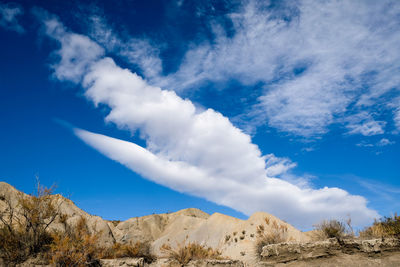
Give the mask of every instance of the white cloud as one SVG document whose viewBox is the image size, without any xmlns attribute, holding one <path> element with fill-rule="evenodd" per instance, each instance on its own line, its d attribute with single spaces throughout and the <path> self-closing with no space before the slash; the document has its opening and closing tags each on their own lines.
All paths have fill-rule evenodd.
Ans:
<svg viewBox="0 0 400 267">
<path fill-rule="evenodd" d="M 160 76 L 162 70 L 162 62 L 159 56 L 160 51 L 150 44 L 149 40 L 131 37 L 129 36 L 119 36 L 114 33 L 107 24 L 104 17 L 99 16 L 93 16 L 89 19 L 91 20 L 89 36 L 108 50 L 121 56 L 130 63 L 138 66 L 142 70 L 144 75 L 149 79 Z"/>
<path fill-rule="evenodd" d="M 275 9 L 268 7 L 268 2 L 254 0 L 245 2 L 242 8 L 228 15 L 232 22 L 234 35 L 230 38 L 221 26 L 214 21 L 209 23 L 213 26 L 215 38 L 212 42 L 204 41 L 199 44 L 191 44 L 177 71 L 164 76 L 156 53 L 140 52 L 151 50 L 146 41 L 146 49 L 138 49 L 133 46 L 131 51 L 136 55 L 130 59 L 137 62 L 147 59 L 158 63 L 140 64 L 150 84 L 178 91 L 192 90 L 209 81 L 222 83 L 234 79 L 239 81 L 244 85 L 265 84 L 265 90 L 260 96 L 258 104 L 253 107 L 255 116 L 264 116 L 263 120 L 254 120 L 257 124 L 261 121 L 281 131 L 310 138 L 317 137 L 329 131 L 329 126 L 337 123 L 349 129 L 349 133 L 369 136 L 384 133 L 387 122 L 378 121 L 377 117 L 391 108 L 394 98 L 384 95 L 391 91 L 399 95 L 400 75 L 400 53 L 398 47 L 400 40 L 400 3 L 391 0 L 375 1 L 294 1 L 282 2 L 284 9 Z M 349 126 L 346 118 L 364 111 L 373 114 L 370 121 L 355 123 Z M 393 119 L 400 130 L 399 111 L 393 110 Z M 375 112 L 374 107 L 379 104 L 381 108 L 379 112 Z"/>
<path fill-rule="evenodd" d="M 355 134 L 361 134 L 365 136 L 370 136 L 374 135 L 383 134 L 384 132 L 383 127 L 386 123 L 384 122 L 370 121 L 360 125 L 353 125 L 348 127 L 352 130 L 348 133 Z"/>
<path fill-rule="evenodd" d="M 396 127 L 396 131 L 395 129 L 394 133 L 399 133 L 400 131 L 400 97 L 398 97 L 394 99 L 393 100 L 389 105 L 390 108 L 392 108 L 394 116 L 393 120 Z"/>
<path fill-rule="evenodd" d="M 397 131 L 400 131 L 400 108 L 398 108 L 395 113 L 394 116 L 394 121 L 397 128 Z"/>
<path fill-rule="evenodd" d="M 297 164 L 292 162 L 290 159 L 286 158 L 279 158 L 272 154 L 269 154 L 265 156 L 266 162 L 266 174 L 270 177 L 276 177 L 286 173 L 291 169 L 296 168 Z"/>
<path fill-rule="evenodd" d="M 363 147 L 367 147 L 371 148 L 376 147 L 381 147 L 395 144 L 397 142 L 393 141 L 392 141 L 386 138 L 383 138 L 378 141 L 374 143 L 370 143 L 365 141 L 361 141 L 360 143 L 356 144 L 356 146 Z M 379 154 L 381 153 L 383 152 L 379 152 Z"/>
<path fill-rule="evenodd" d="M 396 143 L 394 141 L 390 141 L 390 140 L 386 138 L 382 138 L 377 144 L 377 146 L 386 146 L 391 145 Z"/>
<path fill-rule="evenodd" d="M 232 179 L 222 180 L 218 177 L 211 177 L 198 168 L 181 161 L 173 161 L 160 157 L 133 143 L 113 138 L 79 129 L 75 129 L 76 134 L 84 141 L 108 157 L 122 164 L 145 177 L 157 183 L 181 192 L 198 196 L 222 205 L 228 206 L 249 215 L 256 211 L 267 211 L 301 228 L 309 228 L 314 223 L 327 218 L 337 218 L 344 219 L 350 214 L 354 225 L 361 226 L 371 222 L 371 218 L 377 218 L 380 216 L 374 211 L 366 208 L 366 201 L 363 197 L 351 195 L 345 191 L 338 188 L 329 188 L 325 187 L 321 189 L 302 188 L 280 179 L 263 177 L 260 185 Z"/>
<path fill-rule="evenodd" d="M 374 144 L 366 142 L 367 141 L 361 141 L 361 142 L 356 144 L 356 146 L 361 147 L 371 147 L 369 148 L 374 147 Z"/>
<path fill-rule="evenodd" d="M 20 33 L 24 33 L 24 29 L 19 23 L 17 19 L 17 17 L 23 14 L 23 8 L 18 5 L 14 3 L 10 3 L 6 4 L 0 2 L 0 27 Z"/>
<path fill-rule="evenodd" d="M 55 54 L 58 59 L 56 63 L 52 66 L 55 78 L 61 81 L 70 81 L 76 83 L 80 82 L 84 74 L 88 71 L 88 67 L 96 60 L 104 55 L 104 49 L 97 44 L 93 42 L 87 37 L 83 35 L 72 33 L 67 34 L 64 27 L 55 16 L 51 16 L 44 10 L 37 8 L 33 10 L 33 14 L 38 18 L 43 21 L 45 34 L 51 36 L 59 41 L 61 46 L 59 50 Z"/>
<path fill-rule="evenodd" d="M 350 213 L 355 224 L 360 225 L 368 223 L 379 214 L 367 207 L 367 202 L 362 196 L 354 196 L 343 190 L 336 188 L 313 189 L 309 187 L 302 187 L 281 179 L 273 178 L 268 175 L 281 175 L 296 165 L 289 160 L 271 155 L 263 156 L 257 146 L 251 142 L 250 136 L 233 126 L 227 118 L 212 109 L 198 110 L 191 101 L 177 96 L 175 92 L 166 90 L 150 85 L 138 75 L 120 67 L 109 57 L 98 57 L 98 53 L 89 57 L 80 57 L 83 51 L 100 51 L 97 44 L 86 37 L 55 29 L 59 28 L 45 19 L 47 34 L 61 43 L 60 62 L 54 65 L 56 76 L 62 80 L 69 79 L 74 82 L 83 77 L 81 85 L 85 90 L 85 96 L 96 104 L 106 105 L 111 109 L 105 120 L 114 123 L 122 129 L 128 129 L 133 133 L 138 132 L 146 142 L 146 149 L 133 143 L 78 129 L 74 132 L 85 142 L 113 160 L 117 161 L 150 180 L 178 191 L 205 198 L 216 203 L 231 207 L 248 215 L 255 211 L 263 210 L 276 215 L 300 227 L 309 227 L 314 223 L 325 218 L 344 218 Z M 82 73 L 69 73 L 68 68 L 74 68 L 74 63 Z M 64 41 L 73 39 L 80 41 Z"/>
</svg>

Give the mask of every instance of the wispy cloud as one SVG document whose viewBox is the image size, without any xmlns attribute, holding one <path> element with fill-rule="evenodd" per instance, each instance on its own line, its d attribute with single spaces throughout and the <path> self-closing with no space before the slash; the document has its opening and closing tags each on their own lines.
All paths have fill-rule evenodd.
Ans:
<svg viewBox="0 0 400 267">
<path fill-rule="evenodd" d="M 139 67 L 148 80 L 159 76 L 162 72 L 162 62 L 159 56 L 160 50 L 150 43 L 150 40 L 141 38 L 135 38 L 128 35 L 119 35 L 115 33 L 107 23 L 104 17 L 97 15 L 92 15 L 89 20 L 90 21 L 89 26 L 88 35 L 95 40 L 109 51 L 122 57 L 126 61 L 134 65 Z"/>
<path fill-rule="evenodd" d="M 389 107 L 393 109 L 394 117 L 394 122 L 397 128 L 395 128 L 397 129 L 393 132 L 397 134 L 400 133 L 400 97 L 398 97 L 394 99 L 393 100 L 389 105 Z"/>
<path fill-rule="evenodd" d="M 7 4 L 0 2 L 0 27 L 2 27 L 8 30 L 16 31 L 16 32 L 20 33 L 24 33 L 25 31 L 23 27 L 19 24 L 17 17 L 23 14 L 23 8 L 19 5 L 15 3 L 7 3 Z"/>
<path fill-rule="evenodd" d="M 346 124 L 347 122 L 346 128 L 350 131 L 347 133 L 352 134 L 360 134 L 364 136 L 370 136 L 382 134 L 384 133 L 384 128 L 387 122 L 383 121 L 378 121 L 374 120 L 372 116 L 368 113 L 364 111 L 357 114 L 350 116 L 349 115 L 346 119 Z"/>
<path fill-rule="evenodd" d="M 374 181 L 370 181 L 365 179 L 356 179 L 356 180 L 360 185 L 376 195 L 385 200 L 395 202 L 395 203 L 389 205 L 389 208 L 394 208 L 399 205 L 397 205 L 396 195 L 399 196 L 400 194 L 400 188 L 396 187 L 392 185 L 382 183 Z"/>
<path fill-rule="evenodd" d="M 383 138 L 378 141 L 374 143 L 372 143 L 365 141 L 364 140 L 357 144 L 356 145 L 356 146 L 363 147 L 371 147 L 369 148 L 378 147 L 382 147 L 392 145 L 396 143 L 395 141 L 392 141 L 386 138 Z"/>
<path fill-rule="evenodd" d="M 57 52 L 60 58 L 54 65 L 55 77 L 81 84 L 85 91 L 85 96 L 96 105 L 107 105 L 110 109 L 105 121 L 114 123 L 120 128 L 139 134 L 146 142 L 146 148 L 129 142 L 75 128 L 76 135 L 88 144 L 111 159 L 117 161 L 150 180 L 178 191 L 205 198 L 216 203 L 231 207 L 246 214 L 261 210 L 272 213 L 300 227 L 309 227 L 314 223 L 325 218 L 344 218 L 350 213 L 356 225 L 364 225 L 379 215 L 373 210 L 369 209 L 365 198 L 353 195 L 339 188 L 328 188 L 314 189 L 308 186 L 301 186 L 271 176 L 281 176 L 296 165 L 289 160 L 269 155 L 263 156 L 258 147 L 252 143 L 250 136 L 233 126 L 229 119 L 214 110 L 196 108 L 190 100 L 181 98 L 173 91 L 164 90 L 159 87 L 148 84 L 144 79 L 129 70 L 119 67 L 112 58 L 102 56 L 99 45 L 87 37 L 68 32 L 59 21 L 45 14 L 41 14 L 48 36 L 58 41 L 61 47 Z M 84 51 L 99 51 L 88 56 L 80 57 Z"/>
<path fill-rule="evenodd" d="M 395 127 L 400 128 L 398 103 L 393 96 L 399 95 L 400 75 L 400 53 L 397 47 L 400 40 L 400 3 L 391 0 L 375 1 L 284 1 L 276 8 L 263 1 L 244 1 L 243 6 L 226 17 L 231 20 L 234 34 L 229 35 L 223 26 L 214 21 L 210 22 L 213 36 L 212 40 L 204 40 L 199 44 L 191 44 L 177 71 L 166 75 L 162 74 L 160 59 L 149 47 L 148 40 L 144 43 L 127 41 L 123 51 L 131 51 L 134 57 L 125 57 L 138 63 L 150 84 L 178 91 L 193 90 L 210 81 L 224 83 L 234 79 L 246 86 L 264 83 L 264 91 L 260 94 L 258 103 L 254 105 L 252 114 L 256 116 L 255 124 L 265 123 L 281 131 L 308 138 L 315 138 L 329 131 L 329 125 L 339 124 L 351 134 L 357 134 L 368 136 L 386 133 L 389 122 L 395 122 Z M 99 40 L 105 36 L 114 36 L 106 27 L 96 35 Z M 366 120 L 354 121 L 354 115 L 368 113 L 370 117 Z M 388 110 L 393 115 L 384 122 L 378 117 Z M 139 63 L 146 60 L 151 60 L 149 64 Z M 133 42 L 141 45 L 129 47 Z"/>
<path fill-rule="evenodd" d="M 288 172 L 288 170 L 289 170 L 297 166 L 297 164 L 292 162 L 290 159 L 286 158 L 279 158 L 272 154 L 269 154 L 265 156 L 266 162 L 266 170 L 267 175 L 271 177 L 275 177 Z"/>
<path fill-rule="evenodd" d="M 377 146 L 382 146 L 380 147 L 385 146 L 396 144 L 395 143 L 394 141 L 390 141 L 390 140 L 386 138 L 382 138 L 377 144 Z"/>
</svg>

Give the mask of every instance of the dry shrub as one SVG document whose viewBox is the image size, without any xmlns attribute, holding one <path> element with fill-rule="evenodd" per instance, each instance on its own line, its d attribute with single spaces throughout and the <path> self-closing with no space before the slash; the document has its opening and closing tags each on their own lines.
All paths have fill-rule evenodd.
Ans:
<svg viewBox="0 0 400 267">
<path fill-rule="evenodd" d="M 121 220 L 112 220 L 110 221 L 113 225 L 114 226 L 116 227 L 120 222 L 121 224 Z"/>
<path fill-rule="evenodd" d="M 185 241 L 177 245 L 176 250 L 169 245 L 165 244 L 160 249 L 167 255 L 169 259 L 174 260 L 181 264 L 183 267 L 187 264 L 192 260 L 216 259 L 222 259 L 221 252 L 210 247 L 206 247 L 197 243 L 193 243 L 189 242 L 187 245 Z"/>
<path fill-rule="evenodd" d="M 371 226 L 360 232 L 360 237 L 363 238 L 383 238 L 388 237 L 399 238 L 400 236 L 400 217 L 396 214 L 392 217 L 385 217 L 379 221 L 375 220 L 375 221 L 372 226 Z"/>
<path fill-rule="evenodd" d="M 22 230 L 16 230 L 10 231 L 5 227 L 0 228 L 0 256 L 3 260 L 3 261 L 6 266 L 11 265 L 25 261 L 29 256 L 29 252 L 28 248 L 23 240 L 25 239 Z"/>
<path fill-rule="evenodd" d="M 85 218 L 81 217 L 75 226 L 71 226 L 65 223 L 64 226 L 66 230 L 65 233 L 54 233 L 54 240 L 52 244 L 49 256 L 50 262 L 55 264 L 58 266 L 74 266 L 78 267 L 89 266 L 99 266 L 99 259 L 110 259 L 128 257 L 139 257 L 144 258 L 146 262 L 150 262 L 154 260 L 154 256 L 150 253 L 150 244 L 147 243 L 137 242 L 133 245 L 129 244 L 125 244 L 115 243 L 112 247 L 106 248 L 99 245 L 99 239 L 101 232 L 91 233 L 89 229 Z"/>
<path fill-rule="evenodd" d="M 288 229 L 286 225 L 281 225 L 274 221 L 271 223 L 269 218 L 265 218 L 265 223 L 270 227 L 269 231 L 266 231 L 264 225 L 259 225 L 257 228 L 257 240 L 255 244 L 256 248 L 256 254 L 257 256 L 261 255 L 262 249 L 265 246 L 271 244 L 276 244 L 288 241 Z"/>
<path fill-rule="evenodd" d="M 50 255 L 49 253 L 50 262 L 55 264 L 58 266 L 74 266 L 78 267 L 89 266 L 94 266 L 98 265 L 98 261 L 101 250 L 97 244 L 99 237 L 99 233 L 91 234 L 87 225 L 85 217 L 81 217 L 75 226 L 73 227 L 67 225 L 65 233 L 61 233 L 59 232 L 53 233 L 53 242 L 50 246 Z"/>
<path fill-rule="evenodd" d="M 144 258 L 144 260 L 148 263 L 149 263 L 155 260 L 155 256 L 151 253 L 151 247 L 149 243 L 147 242 L 144 243 L 139 241 L 133 244 L 126 244 L 116 243 L 110 248 L 103 249 L 100 258 L 109 259 L 121 258 L 125 257 L 138 258 Z"/>
<path fill-rule="evenodd" d="M 11 265 L 25 261 L 29 257 L 45 251 L 48 249 L 52 239 L 47 229 L 59 215 L 59 207 L 51 196 L 51 194 L 54 190 L 54 186 L 50 188 L 42 187 L 38 181 L 35 195 L 27 196 L 19 192 L 14 202 L 9 196 L 2 196 L 1 199 L 5 204 L 5 208 L 0 214 L 0 256 L 6 264 Z"/>
<path fill-rule="evenodd" d="M 124 245 L 116 243 L 112 248 L 105 248 L 98 245 L 99 238 L 101 233 L 91 233 L 89 229 L 85 218 L 81 217 L 75 225 L 69 225 L 67 222 L 68 217 L 64 214 L 60 214 L 59 206 L 61 202 L 57 202 L 51 195 L 55 187 L 48 188 L 42 187 L 38 181 L 35 195 L 27 196 L 19 192 L 15 200 L 7 196 L 0 196 L 0 200 L 5 204 L 5 208 L 0 214 L 0 258 L 4 261 L 1 263 L 7 266 L 12 266 L 25 261 L 32 256 L 40 253 L 43 257 L 58 266 L 97 266 L 101 258 L 106 257 L 110 258 L 131 257 L 143 257 L 148 263 L 154 259 L 150 252 L 150 245 L 147 243 L 142 243 L 138 242 L 132 245 Z M 49 232 L 48 228 L 54 222 L 57 217 L 64 226 L 65 232 Z"/>
<path fill-rule="evenodd" d="M 347 237 L 352 237 L 354 236 L 352 227 L 351 226 L 351 218 L 347 220 L 346 224 L 340 221 L 333 219 L 331 220 L 324 220 L 318 224 L 314 225 L 315 231 L 316 230 L 322 235 L 321 237 L 322 239 L 331 238 L 335 238 L 339 240 L 340 240 Z"/>
</svg>

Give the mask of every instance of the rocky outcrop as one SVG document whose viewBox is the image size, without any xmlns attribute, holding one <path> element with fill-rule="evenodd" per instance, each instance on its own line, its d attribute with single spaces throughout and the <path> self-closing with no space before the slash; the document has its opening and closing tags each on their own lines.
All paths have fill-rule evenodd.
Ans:
<svg viewBox="0 0 400 267">
<path fill-rule="evenodd" d="M 244 266 L 243 262 L 236 260 L 199 260 L 197 261 L 192 261 L 187 265 L 185 266 L 190 267 L 244 267 Z"/>
<path fill-rule="evenodd" d="M 131 258 L 125 258 L 121 259 L 109 259 L 100 261 L 101 266 L 106 267 L 115 267 L 113 266 L 129 267 L 181 267 L 182 265 L 176 262 L 165 259 L 160 259 L 150 264 L 145 263 L 142 258 L 137 259 Z M 185 267 L 244 267 L 244 264 L 242 262 L 235 260 L 196 260 L 192 261 L 185 265 Z"/>
<path fill-rule="evenodd" d="M 113 267 L 117 266 L 124 267 L 181 267 L 182 265 L 176 262 L 165 259 L 159 259 L 149 264 L 145 262 L 143 258 L 121 258 L 117 259 L 101 259 L 98 266 L 105 267 Z M 235 260 L 194 260 L 185 265 L 185 267 L 244 267 L 245 265 L 241 261 Z M 31 259 L 15 267 L 56 267 L 56 265 L 49 265 L 44 263 L 37 259 Z M 0 262 L 0 266 L 6 266 L 2 265 Z"/>
<path fill-rule="evenodd" d="M 145 262 L 143 258 L 122 258 L 118 259 L 104 259 L 100 260 L 100 265 L 103 267 L 112 267 L 116 266 L 127 267 L 143 267 L 145 266 Z"/>
<path fill-rule="evenodd" d="M 262 261 L 267 264 L 272 264 L 285 263 L 297 261 L 308 261 L 316 259 L 340 257 L 344 255 L 354 255 L 370 257 L 382 256 L 383 253 L 400 252 L 400 241 L 397 239 L 384 239 L 362 240 L 356 240 L 350 239 L 338 240 L 333 238 L 323 241 L 311 242 L 307 243 L 289 242 L 277 244 L 273 244 L 263 247 L 261 255 Z"/>
</svg>

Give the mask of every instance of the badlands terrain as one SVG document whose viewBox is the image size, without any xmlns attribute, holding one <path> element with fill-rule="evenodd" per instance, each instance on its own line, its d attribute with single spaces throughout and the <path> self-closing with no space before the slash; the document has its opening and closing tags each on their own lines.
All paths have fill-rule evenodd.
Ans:
<svg viewBox="0 0 400 267">
<path fill-rule="evenodd" d="M 198 209 L 190 208 L 171 213 L 149 215 L 142 217 L 134 217 L 125 221 L 107 221 L 98 216 L 91 215 L 80 209 L 70 200 L 59 195 L 51 195 L 51 199 L 55 202 L 60 214 L 49 227 L 47 231 L 65 232 L 66 225 L 75 226 L 83 217 L 89 232 L 98 234 L 97 243 L 103 247 L 112 247 L 115 243 L 128 244 L 134 244 L 138 242 L 150 244 L 150 249 L 155 258 L 151 263 L 142 258 L 101 259 L 98 264 L 104 266 L 183 266 L 169 257 L 163 247 L 178 248 L 190 243 L 208 247 L 220 252 L 220 256 L 216 259 L 192 260 L 184 266 L 352 266 L 400 266 L 400 244 L 397 239 L 349 240 L 341 240 L 333 239 L 315 240 L 315 232 L 302 232 L 289 224 L 270 214 L 262 212 L 255 213 L 246 220 L 239 219 L 219 213 L 208 214 Z M 0 212 L 5 212 L 8 208 L 6 200 L 10 200 L 11 204 L 17 207 L 19 191 L 7 183 L 0 182 Z M 272 231 L 276 231 L 277 227 L 284 230 L 286 242 L 267 245 L 258 250 L 256 245 L 261 234 L 267 234 Z M 49 263 L 37 258 L 32 258 L 17 266 L 47 266 Z"/>
</svg>

